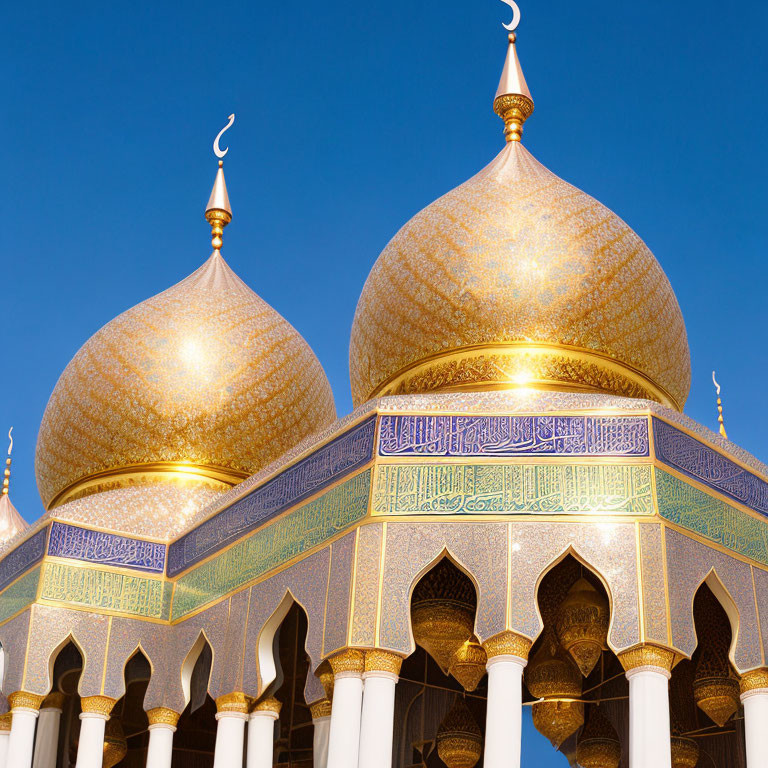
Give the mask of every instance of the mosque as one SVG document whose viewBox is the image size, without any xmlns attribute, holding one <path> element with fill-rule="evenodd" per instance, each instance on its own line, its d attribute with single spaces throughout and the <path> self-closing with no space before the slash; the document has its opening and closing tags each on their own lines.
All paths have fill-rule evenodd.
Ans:
<svg viewBox="0 0 768 768">
<path fill-rule="evenodd" d="M 512 30 L 494 109 L 504 123 L 505 145 L 485 169 L 414 216 L 385 247 L 362 289 L 351 332 L 350 373 L 355 411 L 340 419 L 321 363 L 295 328 L 238 278 L 222 257 L 223 233 L 232 216 L 221 162 L 205 215 L 214 235 L 212 256 L 185 280 L 116 317 L 87 341 L 62 373 L 44 412 L 36 448 L 36 477 L 47 513 L 28 527 L 10 503 L 10 451 L 0 503 L 0 624 L 1 666 L 0 768 L 520 768 L 523 707 L 566 765 L 594 768 L 766 768 L 768 762 L 768 467 L 727 439 L 721 413 L 719 435 L 682 414 L 692 375 L 683 315 L 663 269 L 637 234 L 611 211 L 537 162 L 520 141 L 534 104 L 522 71 Z"/>
</svg>

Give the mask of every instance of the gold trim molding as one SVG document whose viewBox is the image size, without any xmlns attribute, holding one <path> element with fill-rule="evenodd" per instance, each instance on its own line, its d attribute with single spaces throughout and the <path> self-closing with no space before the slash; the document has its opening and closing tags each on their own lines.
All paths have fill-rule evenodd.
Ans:
<svg viewBox="0 0 768 768">
<path fill-rule="evenodd" d="M 38 711 L 46 696 L 39 695 L 24 691 L 17 691 L 7 696 L 8 704 L 11 711 L 15 709 L 26 709 Z"/>
<path fill-rule="evenodd" d="M 740 690 L 741 694 L 747 693 L 754 690 L 761 689 L 768 689 L 768 668 L 762 668 L 750 671 L 741 676 L 740 681 Z"/>
<path fill-rule="evenodd" d="M 216 466 L 200 465 L 183 462 L 156 462 L 144 464 L 117 467 L 94 473 L 79 479 L 58 492 L 49 503 L 48 510 L 77 499 L 96 493 L 139 484 L 161 482 L 185 485 L 198 485 L 203 484 L 218 489 L 226 490 L 241 482 L 249 476 L 247 473 Z"/>
<path fill-rule="evenodd" d="M 149 725 L 158 725 L 158 724 L 170 726 L 175 728 L 180 717 L 180 713 L 165 707 L 157 707 L 151 709 L 146 712 L 149 723 Z"/>
<path fill-rule="evenodd" d="M 470 346 L 431 355 L 403 368 L 374 389 L 367 399 L 393 395 L 439 392 L 505 390 L 518 388 L 553 391 L 600 392 L 626 397 L 652 400 L 680 411 L 680 406 L 673 396 L 644 373 L 628 364 L 592 350 L 564 345 L 540 343 L 507 343 Z"/>
<path fill-rule="evenodd" d="M 394 675 L 399 676 L 403 660 L 401 656 L 388 651 L 376 649 L 365 652 L 364 673 L 377 672 L 386 672 Z"/>
<path fill-rule="evenodd" d="M 271 696 L 259 700 L 253 707 L 251 711 L 252 713 L 257 712 L 262 712 L 271 713 L 278 717 L 282 708 L 282 703 L 276 698 Z"/>
<path fill-rule="evenodd" d="M 41 705 L 41 709 L 63 709 L 66 699 L 66 694 L 59 692 L 52 692 L 46 696 Z"/>
<path fill-rule="evenodd" d="M 365 670 L 365 652 L 360 650 L 352 649 L 348 649 L 336 654 L 328 659 L 335 676 L 344 673 L 362 674 Z"/>
<path fill-rule="evenodd" d="M 97 696 L 82 697 L 80 701 L 81 705 L 82 713 L 95 714 L 108 718 L 117 700 L 106 696 L 97 695 Z"/>
<path fill-rule="evenodd" d="M 332 708 L 331 702 L 326 698 L 310 704 L 310 710 L 312 719 L 315 720 L 322 718 L 331 716 Z"/>
<path fill-rule="evenodd" d="M 217 713 L 234 712 L 244 714 L 248 714 L 250 707 L 250 702 L 249 698 L 245 693 L 239 692 L 233 692 L 220 697 L 215 700 Z"/>
<path fill-rule="evenodd" d="M 664 669 L 670 674 L 676 658 L 674 651 L 658 646 L 646 644 L 630 649 L 618 655 L 618 657 L 625 671 L 628 672 L 636 668 L 649 666 Z"/>
<path fill-rule="evenodd" d="M 0 732 L 6 732 L 11 730 L 12 724 L 12 712 L 8 712 L 0 716 Z"/>
<path fill-rule="evenodd" d="M 524 660 L 528 660 L 529 653 L 533 644 L 530 639 L 511 631 L 506 631 L 490 638 L 483 643 L 483 647 L 489 660 L 497 656 L 506 655 L 514 656 Z"/>
</svg>

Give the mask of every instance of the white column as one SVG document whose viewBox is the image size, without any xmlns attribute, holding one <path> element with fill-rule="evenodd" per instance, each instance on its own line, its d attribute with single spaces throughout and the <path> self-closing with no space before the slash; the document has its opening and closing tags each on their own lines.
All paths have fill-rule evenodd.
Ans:
<svg viewBox="0 0 768 768">
<path fill-rule="evenodd" d="M 484 761 L 484 768 L 520 768 L 521 761 L 522 711 L 522 685 L 523 671 L 527 663 L 525 659 L 512 655 L 504 654 L 490 657 L 487 662 L 488 680 L 488 688 Z"/>
<path fill-rule="evenodd" d="M 0 768 L 6 768 L 7 763 L 6 762 L 9 742 L 10 730 L 0 730 Z"/>
<path fill-rule="evenodd" d="M 242 768 L 244 756 L 245 724 L 248 719 L 248 697 L 243 693 L 233 693 L 216 699 L 217 709 L 216 720 L 218 721 L 214 757 L 214 768 Z"/>
<path fill-rule="evenodd" d="M 360 736 L 359 768 L 391 768 L 392 763 L 395 693 L 402 661 L 401 657 L 384 651 L 374 650 L 366 652 Z"/>
<path fill-rule="evenodd" d="M 310 705 L 313 725 L 313 768 L 327 768 L 328 760 L 328 749 L 331 715 L 331 702 L 326 698 L 321 700 Z"/>
<path fill-rule="evenodd" d="M 667 669 L 648 665 L 631 668 L 625 673 L 629 683 L 630 722 L 630 768 L 671 768 L 671 748 L 668 682 L 671 675 Z"/>
<path fill-rule="evenodd" d="M 173 738 L 180 715 L 173 710 L 163 707 L 159 707 L 147 710 L 149 739 L 146 763 L 146 768 L 171 768 L 173 744 Z"/>
<path fill-rule="evenodd" d="M 7 768 L 31 768 L 33 753 L 34 739 L 39 706 L 44 697 L 22 692 L 17 692 L 8 697 L 12 715 L 12 722 L 6 759 Z"/>
<path fill-rule="evenodd" d="M 277 699 L 267 698 L 257 703 L 249 718 L 248 725 L 247 760 L 247 768 L 272 768 L 274 752 L 274 739 L 275 723 L 279 717 L 281 704 Z"/>
<path fill-rule="evenodd" d="M 59 735 L 60 721 L 63 709 L 64 695 L 60 693 L 54 693 L 45 698 L 40 709 L 34 751 L 33 768 L 56 768 Z"/>
<path fill-rule="evenodd" d="M 745 691 L 740 695 L 744 708 L 746 752 L 747 768 L 762 768 L 768 765 L 768 688 L 758 688 Z"/>
<path fill-rule="evenodd" d="M 333 657 L 329 660 L 334 673 L 334 688 L 328 751 L 328 768 L 358 768 L 363 690 L 364 655 L 361 651 L 347 650 Z"/>
<path fill-rule="evenodd" d="M 105 728 L 109 716 L 99 712 L 82 712 L 80 716 L 81 724 L 76 764 L 76 768 L 102 768 Z"/>
</svg>

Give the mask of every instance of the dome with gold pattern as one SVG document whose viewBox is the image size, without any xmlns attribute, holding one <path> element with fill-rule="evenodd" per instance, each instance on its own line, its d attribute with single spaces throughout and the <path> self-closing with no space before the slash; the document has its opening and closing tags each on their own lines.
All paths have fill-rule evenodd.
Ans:
<svg viewBox="0 0 768 768">
<path fill-rule="evenodd" d="M 65 369 L 51 396 L 42 421 L 36 450 L 36 471 L 39 490 L 47 508 L 99 491 L 162 479 L 225 488 L 253 474 L 305 438 L 336 420 L 336 413 L 330 385 L 318 360 L 300 333 L 235 275 L 216 248 L 205 264 L 180 283 L 126 311 L 92 336 Z M 228 209 L 222 171 L 217 179 Z"/>
<path fill-rule="evenodd" d="M 682 314 L 666 275 L 649 249 L 624 221 L 600 203 L 547 170 L 519 142 L 523 122 L 533 108 L 512 40 L 495 107 L 507 124 L 508 144 L 484 170 L 413 217 L 386 247 L 370 273 L 357 306 L 351 338 L 350 361 L 353 400 L 356 405 L 376 396 L 467 389 L 498 389 L 520 386 L 577 391 L 593 391 L 652 399 L 681 410 L 690 389 L 690 358 Z"/>
</svg>

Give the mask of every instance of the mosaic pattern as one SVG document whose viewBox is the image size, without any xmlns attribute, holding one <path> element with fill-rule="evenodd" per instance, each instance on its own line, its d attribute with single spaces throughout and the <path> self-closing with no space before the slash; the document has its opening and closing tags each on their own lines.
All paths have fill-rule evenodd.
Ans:
<svg viewBox="0 0 768 768">
<path fill-rule="evenodd" d="M 394 465 L 377 467 L 372 506 L 374 514 L 391 515 L 403 514 L 556 513 L 647 514 L 653 513 L 650 466 L 584 465 L 441 465 Z"/>
<path fill-rule="evenodd" d="M 587 349 L 637 369 L 663 388 L 682 406 L 690 388 L 690 359 L 683 318 L 672 288 L 659 263 L 641 239 L 613 212 L 544 168 L 519 142 L 510 142 L 485 169 L 417 214 L 393 238 L 372 268 L 357 306 L 350 342 L 350 372 L 354 404 L 359 404 L 405 368 L 420 361 L 428 374 L 412 392 L 434 390 L 436 385 L 470 384 L 495 374 L 475 359 L 451 360 L 449 368 L 438 368 L 437 356 L 452 350 L 464 351 L 515 342 Z M 509 381 L 506 370 L 496 370 L 495 381 Z M 570 380 L 580 382 L 579 371 L 570 370 Z"/>
<path fill-rule="evenodd" d="M 43 583 L 40 598 L 55 602 L 111 611 L 150 618 L 168 618 L 168 605 L 170 594 L 170 586 L 160 579 L 152 579 L 93 568 L 70 566 L 58 563 L 46 562 L 43 571 Z"/>
<path fill-rule="evenodd" d="M 746 513 L 676 478 L 662 470 L 655 470 L 659 514 L 666 519 L 757 562 L 768 565 L 768 525 Z"/>
<path fill-rule="evenodd" d="M 349 610 L 352 588 L 352 576 L 354 565 L 354 552 L 359 530 L 359 529 L 342 537 L 331 545 L 323 640 L 323 656 L 326 657 L 348 644 Z"/>
<path fill-rule="evenodd" d="M 152 572 L 163 572 L 165 563 L 165 545 L 157 543 L 129 538 L 54 522 L 52 526 L 48 549 L 48 555 L 76 559 L 103 565 L 122 566 Z"/>
<path fill-rule="evenodd" d="M 768 483 L 702 443 L 659 419 L 653 418 L 654 440 L 657 458 L 691 478 L 704 484 L 716 491 L 768 516 Z"/>
<path fill-rule="evenodd" d="M 35 568 L 6 589 L 0 596 L 0 623 L 5 621 L 35 601 L 41 568 Z"/>
<path fill-rule="evenodd" d="M 375 419 L 371 418 L 286 470 L 222 512 L 205 522 L 169 547 L 168 574 L 173 576 L 240 537 L 285 510 L 364 465 L 372 459 Z"/>
<path fill-rule="evenodd" d="M 126 311 L 99 330 L 81 348 L 63 372 L 46 407 L 39 434 L 35 462 L 38 485 L 46 507 L 61 490 L 96 472 L 151 462 L 183 461 L 234 470 L 245 475 L 255 472 L 311 434 L 336 420 L 336 413 L 330 385 L 316 356 L 294 328 L 235 275 L 216 250 L 203 266 L 178 284 Z"/>
<path fill-rule="evenodd" d="M 316 546 L 366 515 L 370 482 L 370 471 L 366 471 L 327 492 L 322 496 L 258 531 L 249 538 L 236 544 L 216 558 L 201 565 L 179 579 L 176 585 L 173 608 L 173 619 L 179 619 L 199 607 L 233 590 Z"/>
<path fill-rule="evenodd" d="M 384 456 L 413 455 L 442 456 L 548 456 L 552 455 L 649 456 L 648 419 L 643 417 L 581 416 L 396 416 L 382 415 L 380 428 L 379 453 Z"/>
<path fill-rule="evenodd" d="M 12 550 L 0 562 L 0 590 L 12 582 L 27 569 L 41 560 L 45 552 L 45 544 L 48 531 L 47 527 L 41 530 Z"/>
<path fill-rule="evenodd" d="M 644 640 L 664 645 L 668 643 L 668 630 L 666 616 L 666 595 L 663 562 L 662 537 L 662 525 L 650 525 L 644 524 L 638 526 L 640 539 L 641 568 L 643 588 Z"/>
<path fill-rule="evenodd" d="M 383 532 L 383 525 L 365 525 L 360 528 L 358 534 L 357 557 L 355 565 L 355 589 L 350 620 L 351 624 L 350 645 L 359 647 L 375 646 L 376 615 L 378 603 L 381 552 Z"/>
</svg>

